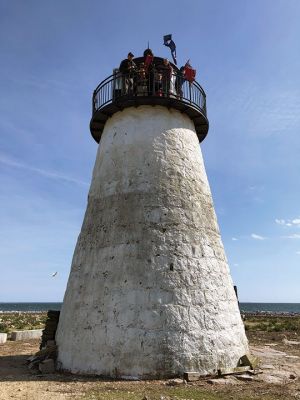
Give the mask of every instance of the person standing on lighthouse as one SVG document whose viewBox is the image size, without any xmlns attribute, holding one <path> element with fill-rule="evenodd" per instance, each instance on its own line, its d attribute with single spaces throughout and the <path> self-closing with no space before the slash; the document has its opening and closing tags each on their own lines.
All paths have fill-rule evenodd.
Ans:
<svg viewBox="0 0 300 400">
<path fill-rule="evenodd" d="M 123 89 L 122 94 L 128 94 L 133 92 L 134 84 L 134 73 L 137 69 L 137 67 L 134 61 L 133 62 L 134 54 L 131 52 L 129 52 L 127 58 L 122 61 L 120 65 L 119 70 L 123 75 Z"/>
</svg>

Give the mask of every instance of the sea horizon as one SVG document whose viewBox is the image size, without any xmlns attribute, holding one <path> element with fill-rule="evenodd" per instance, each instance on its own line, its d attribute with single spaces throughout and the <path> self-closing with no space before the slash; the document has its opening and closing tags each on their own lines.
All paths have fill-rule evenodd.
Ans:
<svg viewBox="0 0 300 400">
<path fill-rule="evenodd" d="M 300 314 L 300 303 L 280 302 L 276 303 L 270 302 L 239 302 L 239 305 L 241 312 L 250 313 L 261 313 L 296 314 Z M 0 312 L 44 312 L 50 310 L 60 310 L 63 302 L 0 302 Z"/>
</svg>

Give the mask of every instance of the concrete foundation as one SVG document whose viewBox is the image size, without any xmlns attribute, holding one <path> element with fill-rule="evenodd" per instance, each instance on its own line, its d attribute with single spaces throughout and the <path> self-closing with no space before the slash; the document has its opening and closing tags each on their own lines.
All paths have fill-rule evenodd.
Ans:
<svg viewBox="0 0 300 400">
<path fill-rule="evenodd" d="M 76 247 L 57 332 L 58 360 L 62 368 L 75 373 L 94 374 L 113 377 L 138 377 L 151 378 L 176 376 L 186 371 L 196 371 L 202 374 L 215 373 L 220 367 L 235 367 L 240 357 L 248 352 L 248 345 L 220 235 L 200 149 L 193 123 L 185 114 L 159 106 L 143 106 L 136 108 L 129 108 L 115 114 L 106 123 L 99 147 L 88 198 L 88 204 L 82 228 Z"/>
<path fill-rule="evenodd" d="M 31 330 L 15 331 L 11 332 L 11 340 L 14 341 L 23 340 L 36 339 L 40 339 L 42 335 L 43 330 L 42 329 L 39 329 L 35 330 Z"/>
<path fill-rule="evenodd" d="M 0 333 L 0 344 L 2 344 L 6 343 L 7 339 L 7 334 L 5 333 Z"/>
</svg>

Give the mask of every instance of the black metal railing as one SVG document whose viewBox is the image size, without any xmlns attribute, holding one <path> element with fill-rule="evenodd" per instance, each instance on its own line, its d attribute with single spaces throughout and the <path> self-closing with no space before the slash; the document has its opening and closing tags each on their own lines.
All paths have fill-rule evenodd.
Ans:
<svg viewBox="0 0 300 400">
<path fill-rule="evenodd" d="M 153 70 L 147 75 L 136 72 L 128 74 L 124 74 L 117 72 L 107 78 L 100 83 L 95 90 L 93 96 L 93 114 L 97 111 L 103 109 L 107 104 L 122 102 L 123 99 L 136 99 L 138 103 L 138 98 L 147 97 L 168 98 L 180 101 L 198 110 L 206 116 L 206 96 L 204 90 L 196 81 L 188 82 L 180 72 L 175 71 L 169 74 L 164 74 L 158 71 Z"/>
</svg>

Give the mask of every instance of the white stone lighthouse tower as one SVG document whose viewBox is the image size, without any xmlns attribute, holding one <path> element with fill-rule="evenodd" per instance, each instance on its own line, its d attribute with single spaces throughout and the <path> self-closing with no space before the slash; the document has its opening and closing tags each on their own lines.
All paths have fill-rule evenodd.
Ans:
<svg viewBox="0 0 300 400">
<path fill-rule="evenodd" d="M 247 353 L 248 346 L 219 230 L 199 144 L 206 136 L 208 129 L 204 91 L 198 83 L 183 80 L 174 64 L 172 76 L 163 68 L 163 60 L 155 56 L 151 69 L 143 74 L 143 57 L 135 59 L 138 69 L 127 76 L 115 74 L 103 81 L 96 89 L 93 96 L 93 114 L 90 127 L 92 135 L 99 144 L 85 217 L 75 250 L 57 332 L 58 360 L 62 369 L 77 373 L 102 375 L 108 377 L 147 378 L 172 377 L 187 371 L 195 371 L 203 374 L 214 373 L 221 367 L 236 367 L 240 357 Z"/>
</svg>

